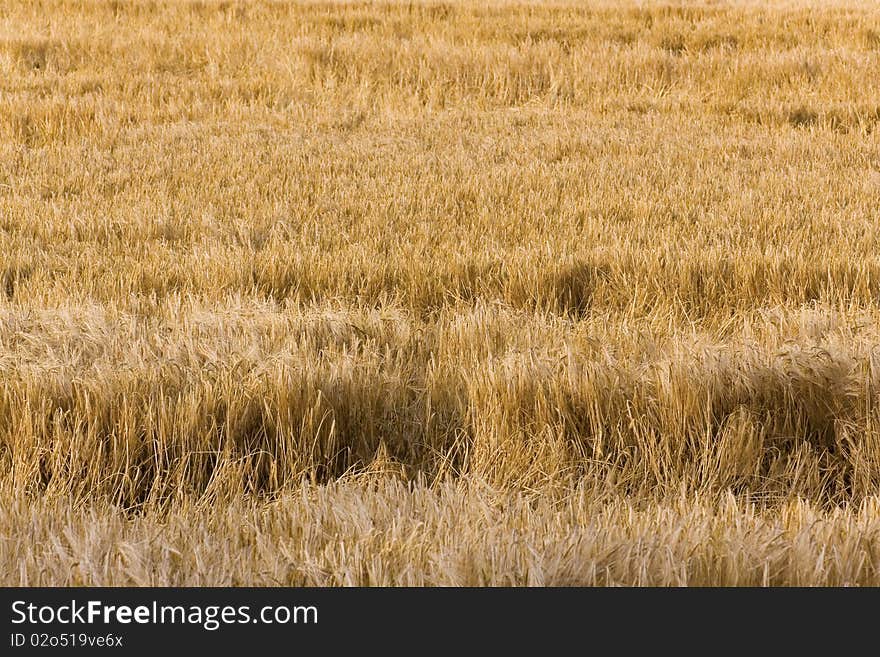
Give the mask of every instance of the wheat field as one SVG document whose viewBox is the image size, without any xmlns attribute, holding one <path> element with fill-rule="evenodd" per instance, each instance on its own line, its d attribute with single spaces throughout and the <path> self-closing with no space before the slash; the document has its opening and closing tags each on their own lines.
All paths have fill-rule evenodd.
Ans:
<svg viewBox="0 0 880 657">
<path fill-rule="evenodd" d="M 402 2 L 157 0 L 0 0 L 0 585 L 879 585 L 880 562 L 880 4 L 854 2 L 467 0 Z"/>
</svg>

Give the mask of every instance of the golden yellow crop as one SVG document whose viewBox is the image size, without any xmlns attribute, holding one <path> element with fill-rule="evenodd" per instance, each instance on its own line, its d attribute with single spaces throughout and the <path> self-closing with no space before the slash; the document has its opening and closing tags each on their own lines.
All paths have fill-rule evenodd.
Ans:
<svg viewBox="0 0 880 657">
<path fill-rule="evenodd" d="M 339 2 L 132 0 L 0 0 L 0 536 L 0 584 L 514 584 L 880 584 L 880 251 L 880 6 L 856 2 L 489 1 Z"/>
</svg>

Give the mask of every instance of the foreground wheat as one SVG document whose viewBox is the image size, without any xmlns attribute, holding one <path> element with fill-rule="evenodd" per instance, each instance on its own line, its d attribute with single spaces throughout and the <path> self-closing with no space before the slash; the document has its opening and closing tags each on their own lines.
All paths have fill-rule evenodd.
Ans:
<svg viewBox="0 0 880 657">
<path fill-rule="evenodd" d="M 880 9 L 855 3 L 245 2 L 5 0 L 0 12 L 0 584 L 880 584 L 880 408 L 880 262 L 875 198 L 880 191 Z"/>
</svg>

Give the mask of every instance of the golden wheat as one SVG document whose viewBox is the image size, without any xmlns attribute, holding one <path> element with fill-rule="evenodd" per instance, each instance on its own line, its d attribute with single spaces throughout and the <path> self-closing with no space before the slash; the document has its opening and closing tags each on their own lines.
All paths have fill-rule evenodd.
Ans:
<svg viewBox="0 0 880 657">
<path fill-rule="evenodd" d="M 880 584 L 877 505 L 880 501 L 880 264 L 876 200 L 880 187 L 880 8 L 856 2 L 471 2 L 359 2 L 3 0 L 0 4 L 0 495 L 0 584 Z"/>
</svg>

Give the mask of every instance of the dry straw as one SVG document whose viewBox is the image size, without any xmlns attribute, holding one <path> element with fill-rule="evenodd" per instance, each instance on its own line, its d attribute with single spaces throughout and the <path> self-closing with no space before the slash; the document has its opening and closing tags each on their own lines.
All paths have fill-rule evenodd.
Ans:
<svg viewBox="0 0 880 657">
<path fill-rule="evenodd" d="M 876 540 L 880 442 L 877 407 L 880 270 L 877 241 L 880 10 L 868 4 L 803 2 L 310 2 L 10 0 L 0 5 L 0 530 L 0 582 L 9 584 L 879 584 Z"/>
</svg>

